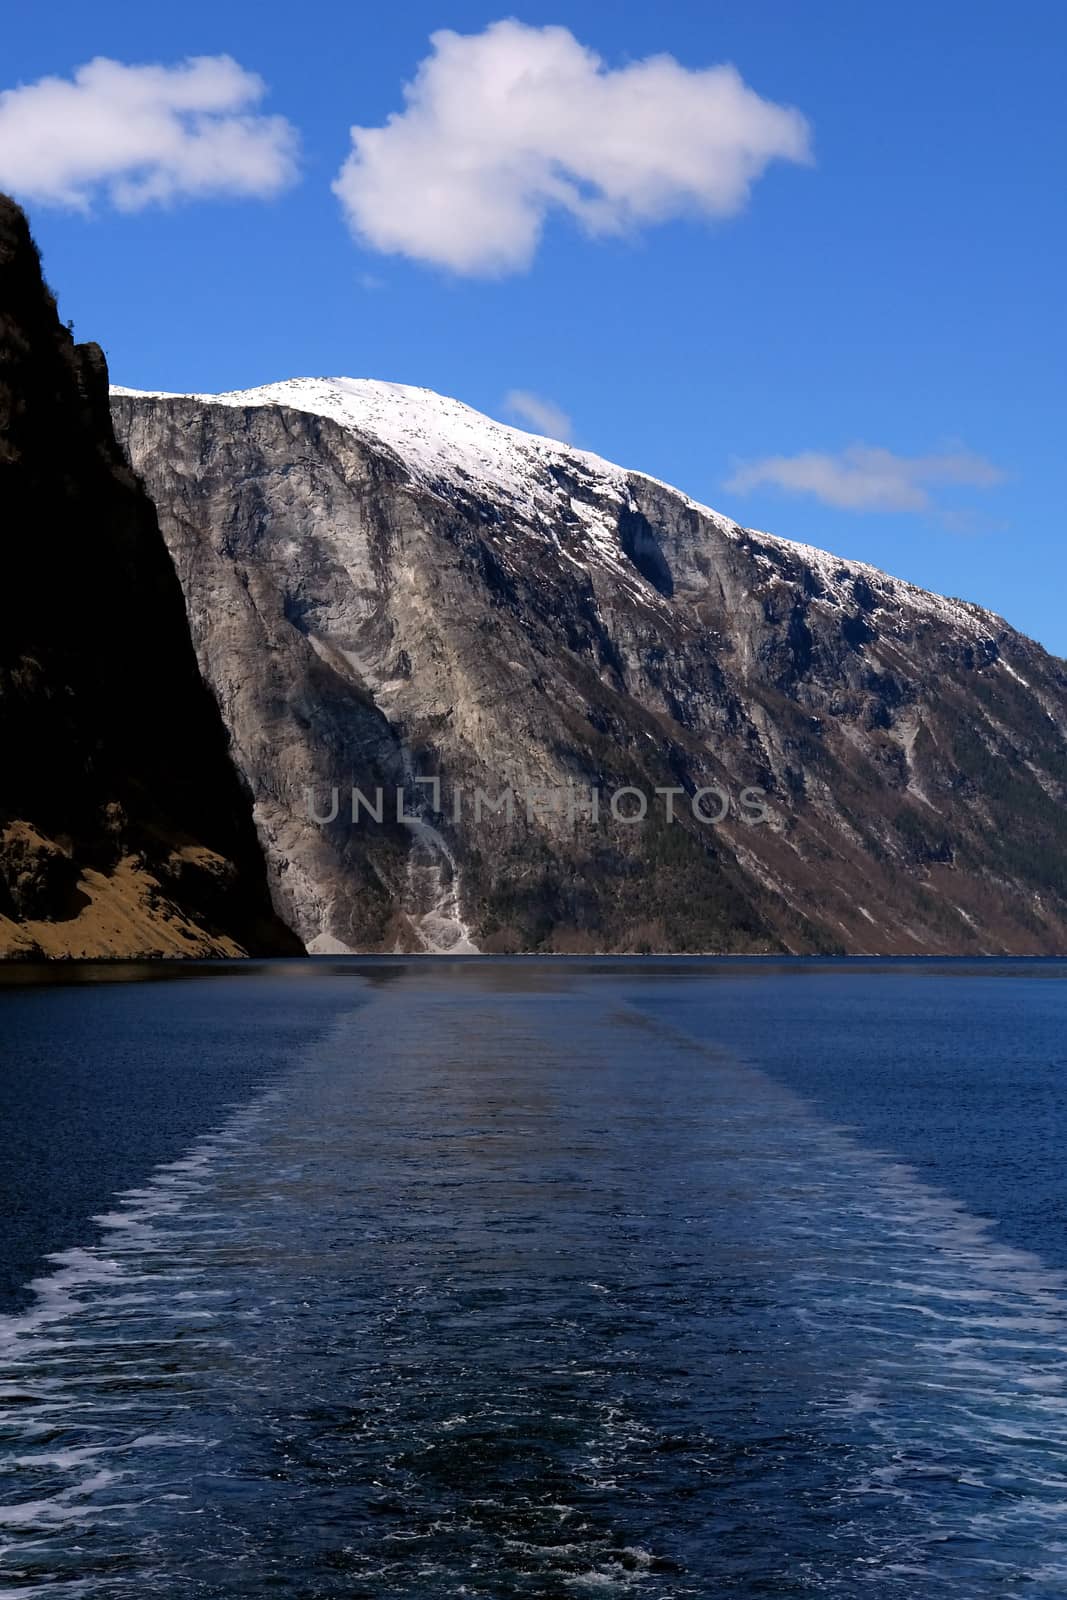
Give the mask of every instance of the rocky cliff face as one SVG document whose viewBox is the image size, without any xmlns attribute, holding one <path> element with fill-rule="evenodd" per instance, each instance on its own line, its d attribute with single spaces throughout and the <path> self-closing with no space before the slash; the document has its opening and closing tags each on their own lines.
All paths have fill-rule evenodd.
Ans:
<svg viewBox="0 0 1067 1600">
<path fill-rule="evenodd" d="M 986 610 L 926 593 L 862 565 L 742 528 L 645 476 L 501 425 L 429 392 L 370 382 L 299 380 L 218 398 L 112 393 L 117 432 L 152 496 L 183 586 L 199 662 L 221 705 L 269 857 L 275 905 L 315 950 L 419 948 L 1035 953 L 1067 950 L 1067 668 Z M 351 788 L 387 791 L 380 821 L 350 814 Z M 513 814 L 477 806 L 476 790 L 515 796 Z M 407 820 L 396 821 L 395 789 L 405 795 Z"/>
<path fill-rule="evenodd" d="M 97 345 L 76 345 L 60 322 L 23 214 L 0 196 L 0 747 L 0 956 L 220 955 L 301 949 L 272 910 L 248 797 L 228 756 L 226 731 L 198 671 L 177 580 L 150 503 L 116 447 L 108 409 L 106 365 Z"/>
</svg>

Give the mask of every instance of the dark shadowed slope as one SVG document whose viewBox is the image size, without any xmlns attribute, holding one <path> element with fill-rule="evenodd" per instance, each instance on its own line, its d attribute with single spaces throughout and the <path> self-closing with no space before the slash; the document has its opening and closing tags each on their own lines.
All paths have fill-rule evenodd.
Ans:
<svg viewBox="0 0 1067 1600">
<path fill-rule="evenodd" d="M 0 196 L 0 895 L 0 956 L 167 955 L 298 951 L 300 947 L 272 910 L 247 793 L 230 761 L 226 731 L 197 667 L 177 579 L 153 509 L 116 447 L 108 410 L 106 364 L 98 345 L 76 345 L 61 324 L 24 216 L 12 201 Z"/>
</svg>

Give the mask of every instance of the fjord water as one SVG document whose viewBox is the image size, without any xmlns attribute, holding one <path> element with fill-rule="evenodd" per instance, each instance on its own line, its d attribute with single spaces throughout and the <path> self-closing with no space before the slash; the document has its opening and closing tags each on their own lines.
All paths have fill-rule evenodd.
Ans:
<svg viewBox="0 0 1067 1600">
<path fill-rule="evenodd" d="M 1063 1596 L 1067 1591 L 1067 1352 L 1064 1127 L 1067 967 L 1057 964 L 422 961 L 294 963 L 159 982 L 0 989 L 0 1082 L 7 1134 L 0 1175 L 5 1227 L 0 1254 L 0 1593 L 156 1597 L 583 1596 Z"/>
</svg>

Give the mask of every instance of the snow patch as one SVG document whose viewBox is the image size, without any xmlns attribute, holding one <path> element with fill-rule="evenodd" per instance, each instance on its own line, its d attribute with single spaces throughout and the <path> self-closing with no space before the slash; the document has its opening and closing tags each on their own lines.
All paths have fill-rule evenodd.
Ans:
<svg viewBox="0 0 1067 1600">
<path fill-rule="evenodd" d="M 999 663 L 1009 675 L 1027 690 L 1031 690 L 1031 686 L 1003 657 L 999 657 Z"/>
</svg>

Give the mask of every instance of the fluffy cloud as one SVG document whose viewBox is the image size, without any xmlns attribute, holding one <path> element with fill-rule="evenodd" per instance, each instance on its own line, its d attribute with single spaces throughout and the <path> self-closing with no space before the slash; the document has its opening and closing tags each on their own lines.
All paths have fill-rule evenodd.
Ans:
<svg viewBox="0 0 1067 1600">
<path fill-rule="evenodd" d="M 0 185 L 31 201 L 84 210 L 101 194 L 122 210 L 130 210 L 179 198 L 216 195 L 271 196 L 296 178 L 296 133 L 284 118 L 251 113 L 266 91 L 263 81 L 227 56 L 193 58 L 175 66 L 131 65 L 100 57 L 79 68 L 70 79 L 50 77 L 0 93 Z"/>
<path fill-rule="evenodd" d="M 610 71 L 563 26 L 534 27 L 504 20 L 471 37 L 444 30 L 431 36 L 432 52 L 405 90 L 406 108 L 378 128 L 352 128 L 353 149 L 334 185 L 356 237 L 375 249 L 445 266 L 460 274 L 501 275 L 529 266 L 551 209 L 567 211 L 592 234 L 615 233 L 683 215 L 728 216 L 743 208 L 753 183 L 773 160 L 809 161 L 809 126 L 800 112 L 760 98 L 729 64 L 691 71 L 663 54 Z"/>
<path fill-rule="evenodd" d="M 831 507 L 860 511 L 926 512 L 934 507 L 931 489 L 950 485 L 989 488 L 1003 481 L 1001 470 L 983 458 L 962 449 L 919 457 L 901 457 L 885 449 L 856 444 L 835 455 L 808 451 L 794 456 L 776 456 L 740 465 L 724 487 L 741 494 L 767 485 L 793 495 L 809 495 Z"/>
<path fill-rule="evenodd" d="M 560 441 L 569 441 L 572 435 L 572 419 L 553 402 L 526 390 L 513 389 L 505 396 L 504 405 L 507 411 L 539 433 Z"/>
</svg>

